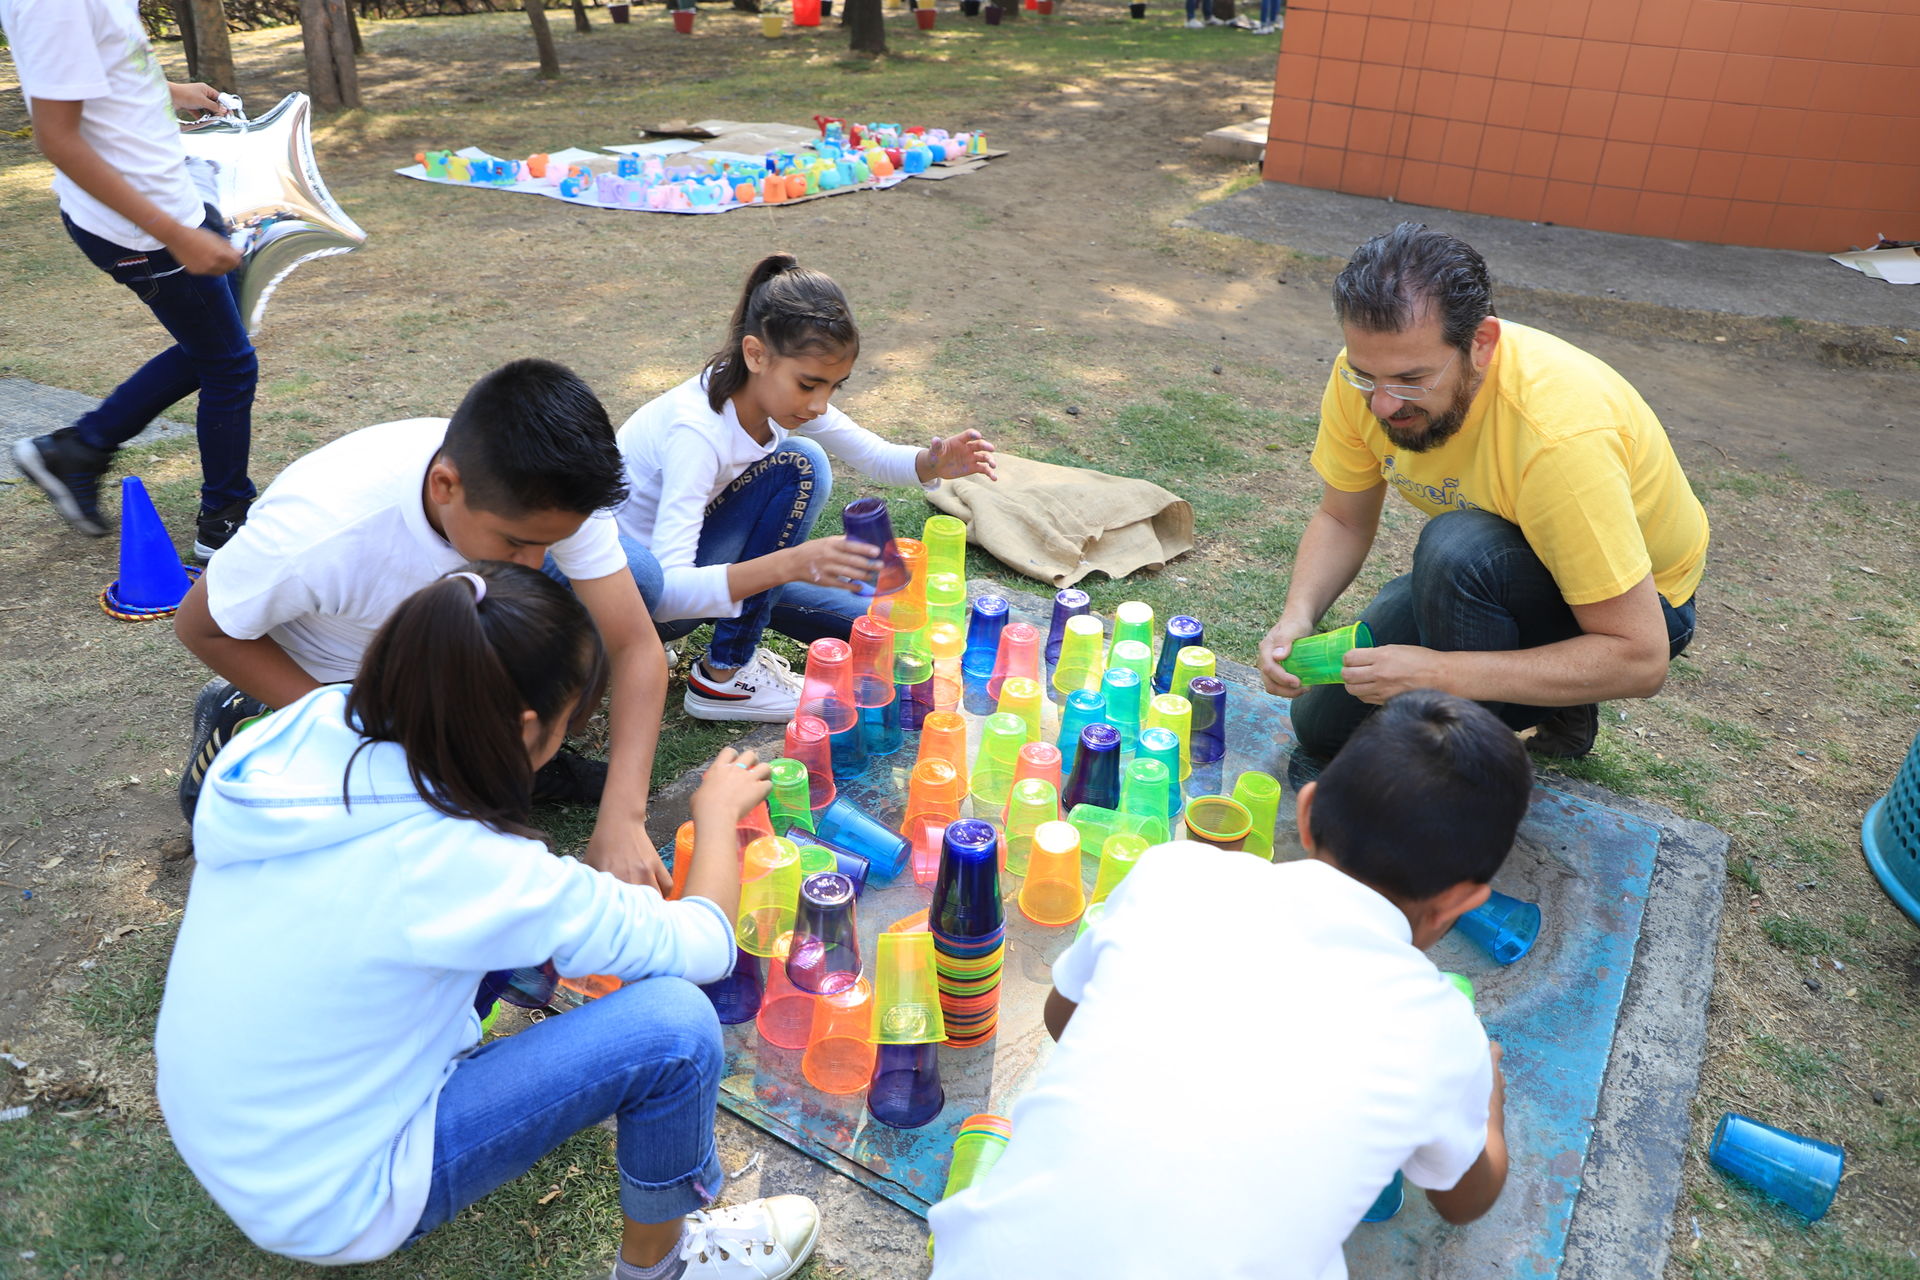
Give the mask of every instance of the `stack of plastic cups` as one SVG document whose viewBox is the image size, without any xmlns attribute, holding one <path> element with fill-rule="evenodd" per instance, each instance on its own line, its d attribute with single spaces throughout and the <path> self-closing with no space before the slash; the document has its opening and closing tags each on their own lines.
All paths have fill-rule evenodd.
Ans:
<svg viewBox="0 0 1920 1280">
<path fill-rule="evenodd" d="M 928 920 L 933 943 L 947 1045 L 957 1048 L 971 1048 L 991 1038 L 997 1029 L 998 997 L 1004 959 L 1005 925 L 1000 893 L 998 838 L 989 824 L 969 818 L 948 826 Z"/>
<path fill-rule="evenodd" d="M 853 700 L 860 716 L 860 745 L 869 757 L 883 757 L 898 751 L 903 742 L 899 697 L 893 676 L 895 632 L 890 623 L 870 615 L 854 619 L 851 630 Z"/>
<path fill-rule="evenodd" d="M 916 763 L 910 776 L 906 815 L 900 831 L 910 840 L 913 875 L 916 884 L 924 886 L 932 884 L 936 876 L 945 828 L 958 819 L 963 790 L 959 776 L 949 762 L 937 757 L 927 757 Z"/>
<path fill-rule="evenodd" d="M 1143 711 L 1143 699 L 1138 695 L 1144 686 L 1140 672 L 1129 668 L 1109 666 L 1102 677 L 1102 693 L 1104 701 L 1103 718 L 1121 733 L 1122 754 L 1130 754 L 1136 749 Z"/>
<path fill-rule="evenodd" d="M 1064 821 L 1042 823 L 1032 837 L 1029 864 L 1018 898 L 1019 909 L 1033 922 L 1049 928 L 1069 924 L 1081 917 L 1087 901 L 1083 885 L 1080 835 L 1075 827 Z"/>
<path fill-rule="evenodd" d="M 916 1128 L 935 1118 L 945 1102 L 939 1074 L 938 1047 L 947 1037 L 938 988 L 934 939 L 930 933 L 887 930 L 877 940 L 870 1037 L 877 1049 L 868 1087 L 868 1109 L 875 1119 L 894 1128 Z"/>
<path fill-rule="evenodd" d="M 831 734 L 825 722 L 817 717 L 802 715 L 797 717 L 786 726 L 783 753 L 787 758 L 800 762 L 807 771 L 811 809 L 816 814 L 832 803 L 837 793 L 832 764 L 830 740 Z"/>
<path fill-rule="evenodd" d="M 879 546 L 881 566 L 871 580 L 858 580 L 855 584 L 858 594 L 865 596 L 885 596 L 900 591 L 907 586 L 910 575 L 893 531 L 886 500 L 868 496 L 851 502 L 842 511 L 843 532 L 851 540 Z"/>
<path fill-rule="evenodd" d="M 800 887 L 797 919 L 791 937 L 786 965 L 788 978 L 796 988 L 817 995 L 835 995 L 852 987 L 860 978 L 861 960 L 857 929 L 854 886 L 850 878 L 832 871 L 805 876 Z"/>
<path fill-rule="evenodd" d="M 1006 679 L 998 689 L 996 711 L 1018 716 L 1027 725 L 1027 741 L 1032 742 L 1042 741 L 1044 731 L 1044 711 L 1046 700 L 1042 687 L 1037 681 L 1023 676 L 1014 676 Z"/>
<path fill-rule="evenodd" d="M 1026 876 L 1035 832 L 1045 823 L 1057 821 L 1060 815 L 1060 798 L 1056 787 L 1042 779 L 1030 778 L 1015 784 L 1011 792 L 1005 819 L 1004 865 L 1009 874 Z"/>
<path fill-rule="evenodd" d="M 768 802 L 769 812 L 776 830 L 789 826 L 797 826 L 809 832 L 815 829 L 815 821 L 811 806 L 810 776 L 807 767 L 800 760 L 785 758 L 770 762 L 772 789 Z"/>
<path fill-rule="evenodd" d="M 941 1199 L 947 1199 L 974 1185 L 995 1166 L 1007 1148 L 1012 1132 L 1011 1121 L 1002 1116 L 982 1113 L 972 1116 L 963 1121 L 958 1130 Z"/>
<path fill-rule="evenodd" d="M 1041 679 L 1041 636 L 1037 628 L 1023 622 L 1010 622 L 1000 630 L 995 662 L 986 685 L 986 693 L 989 699 L 997 700 L 1007 680 L 1022 677 L 1032 680 L 1037 687 Z"/>
<path fill-rule="evenodd" d="M 1126 601 L 1116 608 L 1111 643 L 1114 647 L 1128 640 L 1140 642 L 1148 648 L 1147 658 L 1151 662 L 1151 646 L 1154 640 L 1154 627 L 1155 617 L 1153 608 L 1142 601 Z M 1114 665 L 1114 656 L 1109 649 L 1108 666 Z"/>
<path fill-rule="evenodd" d="M 1152 650 L 1143 642 L 1129 639 L 1115 643 L 1110 654 L 1108 667 L 1109 671 L 1117 668 L 1136 672 L 1138 679 L 1139 697 L 1134 719 L 1136 725 L 1143 721 L 1152 695 Z M 1110 698 L 1109 720 L 1117 725 L 1121 724 Z"/>
<path fill-rule="evenodd" d="M 851 646 L 836 638 L 827 637 L 814 640 L 808 647 L 808 656 L 798 715 L 818 718 L 829 731 L 832 777 L 839 784 L 859 778 L 866 770 L 867 756 L 862 739 L 859 710 L 855 701 Z"/>
<path fill-rule="evenodd" d="M 1007 804 L 1014 778 L 1019 750 L 1027 741 L 1027 723 L 1017 715 L 997 713 L 986 718 L 981 724 L 981 738 L 972 767 L 970 792 L 978 812 L 998 813 Z"/>
<path fill-rule="evenodd" d="M 1155 694 L 1169 693 L 1180 650 L 1189 646 L 1202 644 L 1204 637 L 1204 628 L 1198 620 L 1186 615 L 1177 615 L 1167 621 L 1152 685 Z"/>
<path fill-rule="evenodd" d="M 1107 837 L 1103 844 L 1094 888 L 1090 898 L 1090 906 L 1102 904 L 1133 868 L 1139 857 L 1149 846 L 1146 838 L 1126 833 L 1117 833 Z"/>
<path fill-rule="evenodd" d="M 1145 728 L 1162 728 L 1172 733 L 1178 742 L 1179 752 L 1177 779 L 1183 783 L 1192 774 L 1191 738 L 1192 705 L 1184 696 L 1158 692 L 1151 701 L 1144 724 Z"/>
<path fill-rule="evenodd" d="M 1120 806 L 1120 739 L 1118 731 L 1110 725 L 1102 723 L 1088 726 L 1082 730 L 1080 744 L 1073 768 L 1062 796 L 1062 802 L 1069 810 L 1082 804 L 1117 810 Z"/>
<path fill-rule="evenodd" d="M 1119 809 L 1124 813 L 1162 820 L 1170 826 L 1174 816 L 1169 810 L 1169 786 L 1171 775 L 1165 760 L 1140 755 L 1127 765 Z"/>
<path fill-rule="evenodd" d="M 866 1087 L 871 1079 L 876 1053 L 871 1031 L 873 989 L 864 977 L 842 992 L 821 996 L 814 1005 L 808 1041 L 800 1064 L 805 1079 L 824 1094 L 841 1095 L 856 1093 Z"/>
<path fill-rule="evenodd" d="M 1168 781 L 1167 820 L 1170 825 L 1178 816 L 1185 802 L 1178 773 L 1180 764 L 1180 740 L 1170 729 L 1144 726 L 1140 733 L 1136 764 L 1140 758 L 1160 760 L 1168 768 Z"/>
<path fill-rule="evenodd" d="M 931 641 L 928 633 L 929 617 L 926 595 L 926 551 L 923 544 L 913 539 L 898 539 L 901 555 L 909 570 L 909 584 L 894 596 L 876 599 L 869 613 L 890 622 L 894 628 L 893 677 L 898 692 L 901 728 L 917 732 L 933 703 Z"/>
<path fill-rule="evenodd" d="M 956 711 L 949 710 L 931 713 L 923 725 L 916 758 L 917 762 L 935 758 L 944 760 L 952 766 L 958 777 L 962 794 L 966 794 L 969 771 L 968 731 L 965 716 Z"/>
<path fill-rule="evenodd" d="M 1092 724 L 1109 722 L 1107 697 L 1101 690 L 1079 689 L 1067 695 L 1062 713 L 1059 736 L 1059 747 L 1064 771 L 1070 772 L 1078 752 L 1081 731 Z M 1123 752 L 1127 744 L 1124 733 L 1122 745 Z"/>
<path fill-rule="evenodd" d="M 1225 755 L 1227 730 L 1226 685 L 1218 678 L 1210 675 L 1195 677 L 1188 684 L 1188 698 L 1191 708 L 1191 758 L 1195 764 L 1211 764 L 1220 762 Z"/>
<path fill-rule="evenodd" d="M 922 529 L 922 539 L 927 551 L 929 574 L 950 574 L 959 578 L 964 588 L 965 574 L 965 551 L 967 536 L 967 525 L 953 515 L 937 514 L 927 519 Z"/>
<path fill-rule="evenodd" d="M 951 712 L 960 708 L 964 695 L 964 677 L 960 668 L 964 649 L 964 632 L 961 625 L 943 621 L 933 621 L 928 626 L 929 646 L 933 672 L 929 697 L 931 711 Z"/>
<path fill-rule="evenodd" d="M 1247 809 L 1251 818 L 1251 825 L 1244 850 L 1271 861 L 1274 853 L 1274 839 L 1281 789 L 1279 781 L 1271 775 L 1256 770 L 1241 773 L 1234 786 L 1231 797 Z"/>
<path fill-rule="evenodd" d="M 1099 621 L 1089 615 L 1067 618 L 1059 661 L 1053 673 L 1053 688 L 1063 698 L 1077 690 L 1098 688 L 1105 668 L 1104 639 Z"/>
<path fill-rule="evenodd" d="M 1058 592 L 1055 598 L 1048 636 L 1045 647 L 1045 658 L 1049 665 L 1058 664 L 1060 657 L 1068 620 L 1074 617 L 1087 615 L 1090 610 L 1090 598 L 1086 592 L 1070 588 Z"/>
<path fill-rule="evenodd" d="M 968 614 L 964 579 L 957 574 L 930 572 L 927 579 L 926 594 L 929 622 L 933 624 L 949 623 L 957 627 L 964 637 Z"/>
<path fill-rule="evenodd" d="M 963 675 L 966 679 L 984 681 L 993 673 L 1000 644 L 1000 637 L 1009 620 L 1009 605 L 1004 598 L 996 596 L 980 596 L 972 602 L 967 634 L 962 660 Z"/>
</svg>

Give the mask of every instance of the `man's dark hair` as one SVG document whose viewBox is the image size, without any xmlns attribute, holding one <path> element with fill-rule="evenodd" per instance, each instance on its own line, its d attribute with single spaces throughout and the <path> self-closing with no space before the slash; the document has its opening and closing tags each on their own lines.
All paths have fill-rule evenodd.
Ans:
<svg viewBox="0 0 1920 1280">
<path fill-rule="evenodd" d="M 1413 327 L 1429 310 L 1441 320 L 1446 343 L 1464 353 L 1469 349 L 1475 329 L 1483 319 L 1496 314 L 1491 299 L 1491 283 L 1485 261 L 1477 251 L 1458 238 L 1413 222 L 1403 222 L 1387 233 L 1362 244 L 1334 282 L 1334 310 L 1341 323 L 1370 333 L 1401 333 Z"/>
<path fill-rule="evenodd" d="M 440 452 L 457 467 L 469 506 L 513 518 L 546 510 L 586 515 L 622 502 L 626 495 L 625 469 L 606 410 L 582 378 L 556 362 L 532 358 L 513 361 L 486 375 L 473 385 L 451 418 Z"/>
<path fill-rule="evenodd" d="M 1314 844 L 1348 874 L 1403 902 L 1427 899 L 1461 882 L 1488 883 L 1504 862 L 1531 798 L 1532 773 L 1525 751 L 1511 729 L 1475 702 L 1429 690 L 1415 690 L 1393 697 L 1361 725 L 1322 773 L 1308 820 Z"/>
</svg>

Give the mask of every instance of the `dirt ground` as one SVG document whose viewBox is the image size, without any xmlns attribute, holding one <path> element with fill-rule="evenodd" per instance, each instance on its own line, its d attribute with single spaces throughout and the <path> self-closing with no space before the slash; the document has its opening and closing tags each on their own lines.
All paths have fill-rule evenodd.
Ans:
<svg viewBox="0 0 1920 1280">
<path fill-rule="evenodd" d="M 1195 154 L 1204 131 L 1265 112 L 1275 48 L 1246 36 L 1230 58 L 1125 64 L 1078 76 L 1016 70 L 948 111 L 926 112 L 912 58 L 964 57 L 960 44 L 893 60 L 900 72 L 856 71 L 859 101 L 835 114 L 977 123 L 1012 154 L 973 176 L 783 210 L 683 220 L 585 211 L 530 197 L 446 190 L 389 176 L 417 148 L 482 142 L 503 152 L 631 139 L 641 111 L 772 119 L 764 95 L 702 103 L 691 83 L 754 51 L 746 24 L 703 16 L 701 37 L 645 43 L 646 96 L 623 31 L 564 41 L 568 79 L 547 87 L 519 72 L 521 32 L 487 19 L 453 45 L 442 24 L 370 24 L 364 111 L 324 124 L 318 137 L 327 181 L 372 236 L 364 253 L 302 267 L 273 301 L 263 336 L 258 479 L 323 440 L 374 421 L 448 410 L 470 378 L 511 354 L 554 354 L 581 370 L 619 418 L 699 364 L 750 260 L 774 248 L 812 249 L 858 297 L 868 343 L 844 405 L 867 425 L 902 440 L 962 426 L 1030 422 L 1033 409 L 1070 400 L 1086 422 L 1162 382 L 1200 378 L 1243 400 L 1310 416 L 1337 342 L 1326 302 L 1333 264 L 1169 226 L 1195 203 L 1244 185 L 1251 171 Z M 1727 825 L 1735 838 L 1708 1064 L 1698 1113 L 1790 1099 L 1803 1129 L 1861 1135 L 1839 1216 L 1877 1258 L 1898 1258 L 1920 1244 L 1920 1078 L 1912 1029 L 1920 1011 L 1920 939 L 1872 886 L 1856 849 L 1859 814 L 1891 781 L 1919 721 L 1920 457 L 1911 446 L 1915 362 L 1882 331 L 1724 317 L 1553 295 L 1506 294 L 1502 314 L 1551 329 L 1623 369 L 1661 414 L 1716 523 L 1697 646 L 1659 700 L 1618 706 L 1601 762 L 1580 773 Z M 38 1093 L 149 1111 L 139 1060 L 103 1054 L 68 1000 L 111 949 L 179 912 L 191 870 L 173 797 L 198 670 L 164 627 L 108 623 L 91 597 L 112 574 L 114 544 L 70 536 L 21 485 L 0 502 L 0 1040 L 41 1075 L 0 1082 L 0 1105 Z M 145 317 L 94 282 L 60 234 L 28 143 L 0 137 L 1 373 L 102 393 L 155 337 Z M 1757 1227 L 1694 1156 L 1676 1225 L 1674 1275 L 1767 1274 L 1775 1255 L 1828 1256 Z M 235 41 L 250 103 L 264 105 L 299 85 L 297 39 L 265 33 Z M 190 451 L 157 454 L 147 472 L 180 522 L 196 476 Z M 0 68 L 0 132 L 24 124 L 17 88 Z M 1778 1069 L 1767 1043 L 1801 1054 L 1802 1070 Z M 487 125 L 453 137 L 447 123 L 468 111 Z M 835 63 L 823 47 L 793 69 Z"/>
</svg>

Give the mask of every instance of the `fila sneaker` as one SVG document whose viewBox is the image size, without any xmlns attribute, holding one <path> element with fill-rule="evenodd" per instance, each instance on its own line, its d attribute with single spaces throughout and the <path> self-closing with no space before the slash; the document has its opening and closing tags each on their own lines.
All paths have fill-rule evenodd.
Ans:
<svg viewBox="0 0 1920 1280">
<path fill-rule="evenodd" d="M 786 723 L 797 713 L 802 682 L 786 660 L 763 647 L 756 649 L 752 658 L 723 683 L 710 677 L 705 661 L 695 662 L 688 675 L 683 707 L 688 715 L 702 720 Z"/>
</svg>

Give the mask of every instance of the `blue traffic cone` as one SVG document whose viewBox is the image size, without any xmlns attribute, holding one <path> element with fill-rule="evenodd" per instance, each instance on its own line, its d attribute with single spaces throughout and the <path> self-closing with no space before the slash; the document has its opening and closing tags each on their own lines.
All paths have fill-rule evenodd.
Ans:
<svg viewBox="0 0 1920 1280">
<path fill-rule="evenodd" d="M 192 584 L 192 577 L 182 562 L 139 477 L 127 476 L 122 479 L 120 578 L 101 593 L 100 604 L 109 615 L 124 620 L 142 620 L 173 615 Z"/>
</svg>

